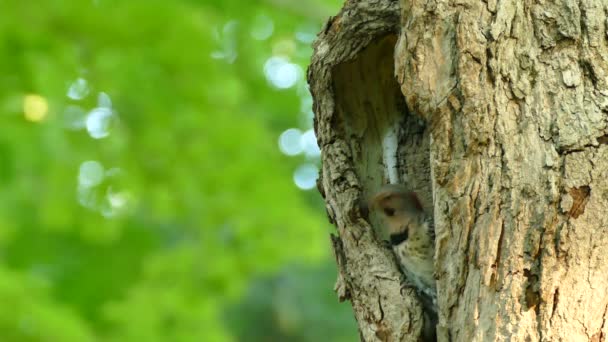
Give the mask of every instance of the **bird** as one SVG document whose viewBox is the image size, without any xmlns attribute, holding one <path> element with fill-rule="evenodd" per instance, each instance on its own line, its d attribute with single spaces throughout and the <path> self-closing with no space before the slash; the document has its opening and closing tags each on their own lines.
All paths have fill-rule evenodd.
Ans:
<svg viewBox="0 0 608 342">
<path fill-rule="evenodd" d="M 375 211 L 381 216 L 387 228 L 393 251 L 405 276 L 418 291 L 425 311 L 431 311 L 436 315 L 437 292 L 434 271 L 435 234 L 432 217 L 425 212 L 417 194 L 401 184 L 388 184 L 381 187 L 372 197 L 369 201 L 369 211 Z"/>
</svg>

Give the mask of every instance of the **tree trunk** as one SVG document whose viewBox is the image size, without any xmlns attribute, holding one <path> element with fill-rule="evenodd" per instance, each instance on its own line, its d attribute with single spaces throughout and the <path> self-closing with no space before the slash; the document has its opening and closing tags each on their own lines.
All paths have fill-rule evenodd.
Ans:
<svg viewBox="0 0 608 342">
<path fill-rule="evenodd" d="M 314 100 L 315 126 L 323 162 L 319 185 L 330 219 L 336 224 L 338 235 L 332 237 L 339 273 L 336 289 L 340 298 L 351 300 L 363 341 L 414 341 L 422 339 L 423 314 L 414 291 L 404 280 L 390 249 L 382 241 L 382 224 L 359 205 L 385 183 L 403 183 L 417 191 L 433 217 L 437 233 L 435 263 L 438 292 L 439 341 L 605 341 L 608 334 L 608 207 L 608 8 L 606 0 L 517 1 L 437 0 L 350 0 L 336 17 L 331 18 L 317 39 L 308 77 Z"/>
</svg>

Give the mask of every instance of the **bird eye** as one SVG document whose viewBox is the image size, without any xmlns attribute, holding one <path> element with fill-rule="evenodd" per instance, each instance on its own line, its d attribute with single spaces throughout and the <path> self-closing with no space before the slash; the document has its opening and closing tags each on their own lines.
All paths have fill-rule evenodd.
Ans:
<svg viewBox="0 0 608 342">
<path fill-rule="evenodd" d="M 384 213 L 388 216 L 393 216 L 395 211 L 393 208 L 384 208 Z"/>
</svg>

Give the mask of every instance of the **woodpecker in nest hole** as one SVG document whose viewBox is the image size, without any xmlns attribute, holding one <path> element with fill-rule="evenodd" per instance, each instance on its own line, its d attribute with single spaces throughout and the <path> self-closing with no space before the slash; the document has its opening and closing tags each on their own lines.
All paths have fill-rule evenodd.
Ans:
<svg viewBox="0 0 608 342">
<path fill-rule="evenodd" d="M 369 202 L 370 211 L 374 210 L 379 213 L 388 229 L 391 244 L 394 252 L 407 279 L 417 288 L 426 312 L 430 314 L 436 314 L 436 283 L 434 277 L 434 256 L 435 238 L 434 227 L 430 216 L 425 212 L 417 195 L 402 185 L 390 184 L 384 186 L 373 196 Z"/>
</svg>

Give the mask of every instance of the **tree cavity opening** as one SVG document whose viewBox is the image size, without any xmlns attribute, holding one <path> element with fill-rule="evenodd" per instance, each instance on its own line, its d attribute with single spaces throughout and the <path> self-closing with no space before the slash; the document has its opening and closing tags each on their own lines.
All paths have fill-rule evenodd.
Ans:
<svg viewBox="0 0 608 342">
<path fill-rule="evenodd" d="M 334 98 L 336 105 L 335 128 L 343 131 L 341 135 L 349 138 L 350 146 L 356 171 L 363 189 L 363 198 L 367 198 L 385 184 L 391 183 L 405 185 L 418 193 L 423 205 L 428 212 L 432 213 L 432 198 L 429 150 L 429 131 L 423 119 L 409 111 L 399 84 L 395 78 L 394 51 L 398 35 L 391 34 L 372 42 L 353 59 L 338 65 L 332 69 Z"/>
</svg>

